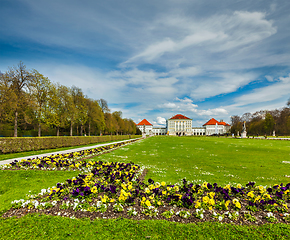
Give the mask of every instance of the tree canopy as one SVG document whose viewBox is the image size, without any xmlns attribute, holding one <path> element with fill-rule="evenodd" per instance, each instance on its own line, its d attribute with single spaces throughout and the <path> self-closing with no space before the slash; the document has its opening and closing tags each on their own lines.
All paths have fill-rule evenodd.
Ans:
<svg viewBox="0 0 290 240">
<path fill-rule="evenodd" d="M 101 98 L 96 100 L 89 98 L 83 93 L 82 89 L 75 86 L 68 87 L 57 83 L 56 84 L 35 69 L 29 71 L 21 61 L 18 66 L 10 68 L 6 73 L 0 73 L 0 136 L 29 136 L 54 135 L 79 135 L 83 136 L 88 135 L 117 134 L 136 134 L 136 126 L 132 119 L 123 119 L 121 111 L 111 113 L 107 101 Z"/>
</svg>

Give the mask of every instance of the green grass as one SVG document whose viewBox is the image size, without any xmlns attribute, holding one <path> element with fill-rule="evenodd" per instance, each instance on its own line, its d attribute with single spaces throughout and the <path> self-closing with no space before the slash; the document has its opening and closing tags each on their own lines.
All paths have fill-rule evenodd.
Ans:
<svg viewBox="0 0 290 240">
<path fill-rule="evenodd" d="M 27 193 L 28 195 L 31 190 L 30 194 L 34 194 L 39 193 L 41 189 L 50 187 L 54 185 L 59 182 L 63 182 L 67 179 L 77 175 L 77 172 L 53 171 L 35 171 L 31 170 L 27 171 L 23 170 L 15 171 L 8 171 L 10 170 L 5 171 L 1 170 L 0 173 L 0 214 L 8 210 L 11 206 L 11 201 L 21 199 L 25 199 Z"/>
<path fill-rule="evenodd" d="M 272 185 L 278 183 L 286 183 L 290 182 L 290 178 L 284 176 L 290 175 L 290 145 L 288 141 L 242 139 L 199 137 L 167 137 L 160 136 L 146 139 L 124 148 L 119 149 L 109 154 L 103 155 L 97 158 L 106 161 L 112 161 L 133 162 L 140 165 L 144 165 L 150 170 L 147 179 L 151 178 L 157 181 L 164 181 L 174 183 L 178 182 L 185 177 L 189 180 L 197 183 L 206 181 L 211 183 L 215 182 L 219 184 L 236 183 L 246 184 L 250 181 L 254 181 L 260 185 Z M 282 161 L 289 161 L 289 163 L 282 163 Z"/>
<path fill-rule="evenodd" d="M 110 141 L 108 142 L 102 142 L 86 145 L 74 146 L 70 147 L 58 148 L 54 149 L 50 149 L 35 151 L 24 152 L 16 153 L 4 154 L 0 154 L 0 161 L 4 160 L 17 158 L 29 156 L 41 154 L 54 152 L 61 151 L 78 148 L 86 147 L 90 146 L 94 146 L 100 144 L 115 142 L 117 141 Z"/>
<path fill-rule="evenodd" d="M 261 226 L 244 226 L 216 223 L 183 224 L 164 221 L 154 221 L 150 220 L 136 221 L 126 219 L 104 220 L 104 219 L 92 221 L 85 219 L 69 219 L 61 217 L 54 217 L 42 215 L 29 215 L 19 219 L 14 218 L 10 219 L 0 219 L 0 238 L 3 239 L 119 239 L 208 239 L 289 239 L 290 235 L 289 232 L 290 230 L 289 225 L 279 224 L 269 224 Z"/>
<path fill-rule="evenodd" d="M 96 160 L 128 162 L 132 161 L 148 168 L 150 173 L 146 176 L 158 181 L 163 180 L 174 183 L 185 177 L 190 181 L 204 181 L 222 184 L 233 182 L 245 184 L 249 181 L 255 181 L 259 184 L 268 185 L 281 182 L 288 183 L 288 179 L 284 175 L 290 175 L 290 164 L 281 163 L 289 160 L 290 146 L 287 141 L 270 141 L 247 139 L 237 139 L 198 137 L 165 137 L 159 136 L 147 139 L 94 158 Z M 122 219 L 101 219 L 93 221 L 86 219 L 73 219 L 40 215 L 28 215 L 19 219 L 15 218 L 4 219 L 0 217 L 0 239 L 290 239 L 290 225 L 284 224 L 268 224 L 260 226 L 242 226 L 212 222 L 193 224 L 183 224 L 157 220 L 137 221 Z M 0 173 L 0 213 L 9 209 L 11 200 L 24 198 L 30 189 L 31 194 L 40 192 L 41 188 L 47 188 L 78 174 L 76 172 L 54 171 L 1 171 Z M 203 173 L 210 173 L 214 175 L 207 175 Z M 224 176 L 230 174 L 235 177 Z"/>
</svg>

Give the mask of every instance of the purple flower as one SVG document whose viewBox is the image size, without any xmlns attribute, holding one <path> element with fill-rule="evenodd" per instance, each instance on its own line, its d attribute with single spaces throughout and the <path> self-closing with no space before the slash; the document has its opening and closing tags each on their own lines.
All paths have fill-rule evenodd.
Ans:
<svg viewBox="0 0 290 240">
<path fill-rule="evenodd" d="M 282 199 L 283 192 L 282 191 L 278 192 L 278 190 L 275 194 L 278 198 Z"/>
<path fill-rule="evenodd" d="M 275 205 L 276 201 L 272 199 L 273 200 L 269 200 L 268 203 L 269 204 L 273 205 L 274 203 Z"/>
<path fill-rule="evenodd" d="M 110 185 L 109 190 L 110 188 L 111 193 L 114 194 L 116 193 L 116 189 L 117 187 L 113 185 Z"/>
<path fill-rule="evenodd" d="M 252 202 L 250 201 L 249 201 L 249 205 L 252 206 L 256 205 Z"/>
<path fill-rule="evenodd" d="M 154 183 L 154 179 L 153 181 L 150 177 L 150 179 L 148 179 L 148 181 L 151 185 L 152 184 Z"/>
<path fill-rule="evenodd" d="M 78 188 L 75 190 L 73 190 L 72 195 L 76 197 L 77 196 L 79 195 L 79 189 Z"/>
<path fill-rule="evenodd" d="M 252 188 L 255 184 L 255 182 L 248 182 L 250 183 L 246 184 L 246 186 L 252 186 Z"/>
</svg>

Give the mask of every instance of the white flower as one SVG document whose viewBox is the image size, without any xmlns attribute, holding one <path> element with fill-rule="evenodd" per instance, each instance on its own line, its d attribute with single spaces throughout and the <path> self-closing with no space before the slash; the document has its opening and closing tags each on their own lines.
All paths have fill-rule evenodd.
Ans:
<svg viewBox="0 0 290 240">
<path fill-rule="evenodd" d="M 221 217 L 220 215 L 218 218 L 219 221 L 222 221 L 223 219 L 222 215 Z"/>
<path fill-rule="evenodd" d="M 273 213 L 272 212 L 268 212 L 270 213 L 267 213 L 267 217 L 273 217 Z"/>
<path fill-rule="evenodd" d="M 200 218 L 203 219 L 204 217 L 203 212 L 201 215 L 200 213 Z"/>
</svg>

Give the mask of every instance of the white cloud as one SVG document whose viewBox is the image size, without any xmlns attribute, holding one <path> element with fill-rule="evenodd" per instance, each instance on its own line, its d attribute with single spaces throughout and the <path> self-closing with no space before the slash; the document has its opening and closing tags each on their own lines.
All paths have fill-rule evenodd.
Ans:
<svg viewBox="0 0 290 240">
<path fill-rule="evenodd" d="M 162 117 L 158 116 L 157 119 L 157 123 L 161 125 L 165 125 L 166 123 L 166 119 Z"/>
<path fill-rule="evenodd" d="M 175 102 L 169 102 L 159 105 L 159 108 L 162 108 L 169 109 L 174 112 L 194 112 L 198 111 L 195 109 L 199 106 L 195 104 L 194 105 L 192 100 L 188 98 L 180 99 L 177 96 L 175 99 Z"/>
<path fill-rule="evenodd" d="M 274 78 L 272 76 L 266 75 L 265 77 L 269 82 L 273 82 Z"/>
<path fill-rule="evenodd" d="M 277 29 L 273 25 L 273 21 L 266 19 L 266 14 L 262 12 L 235 11 L 231 14 L 217 14 L 208 18 L 196 19 L 185 17 L 180 18 L 176 17 L 168 16 L 157 20 L 151 30 L 155 32 L 160 31 L 165 32 L 165 39 L 164 35 L 158 36 L 152 41 L 148 43 L 144 50 L 136 54 L 123 63 L 126 64 L 137 62 L 154 62 L 167 53 L 171 54 L 168 58 L 181 54 L 187 59 L 197 57 L 203 59 L 201 55 L 196 56 L 195 53 L 199 52 L 200 48 L 202 47 L 204 53 L 215 52 L 228 51 L 229 49 L 245 47 L 250 44 L 256 43 L 276 33 Z M 174 35 L 172 32 L 179 33 Z M 166 60 L 168 57 L 166 54 Z"/>
<path fill-rule="evenodd" d="M 188 77 L 195 76 L 201 73 L 202 72 L 200 68 L 198 67 L 187 67 L 185 68 L 176 68 L 170 71 L 169 70 L 169 74 L 171 74 L 176 77 Z"/>
<path fill-rule="evenodd" d="M 228 115 L 228 111 L 226 109 L 222 108 L 214 108 L 216 109 L 200 110 L 196 113 L 201 116 L 217 116 L 224 115 L 224 116 Z"/>
<path fill-rule="evenodd" d="M 195 87 L 192 88 L 191 93 L 191 97 L 195 98 L 196 99 L 202 99 L 215 96 L 222 94 L 234 92 L 239 88 L 255 80 L 258 75 L 253 73 L 240 74 L 232 72 L 228 72 L 226 73 L 219 73 L 214 76 L 211 78 L 195 83 Z"/>
<path fill-rule="evenodd" d="M 235 102 L 239 105 L 245 105 L 260 102 L 268 102 L 276 100 L 284 96 L 289 96 L 290 86 L 290 73 L 288 77 L 280 77 L 279 79 L 280 81 L 268 86 L 256 89 L 252 92 L 248 94 L 245 94 L 235 99 Z"/>
</svg>

